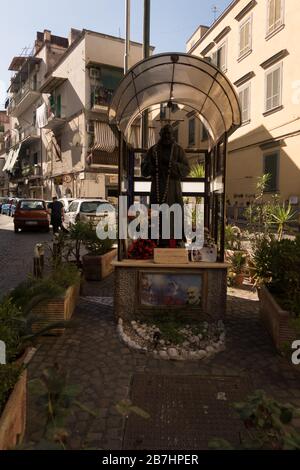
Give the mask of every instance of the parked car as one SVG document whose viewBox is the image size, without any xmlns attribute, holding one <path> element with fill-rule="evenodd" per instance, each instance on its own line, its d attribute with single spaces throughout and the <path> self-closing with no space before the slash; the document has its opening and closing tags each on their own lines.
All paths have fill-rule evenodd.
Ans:
<svg viewBox="0 0 300 470">
<path fill-rule="evenodd" d="M 37 229 L 42 229 L 47 232 L 49 231 L 49 227 L 50 221 L 49 213 L 47 209 L 45 201 L 40 199 L 23 199 L 18 202 L 16 208 L 14 216 L 14 223 L 15 233 L 18 233 L 20 229 L 32 228 Z"/>
<path fill-rule="evenodd" d="M 0 200 L 0 215 L 2 212 L 2 206 L 8 202 L 9 200 L 9 198 L 5 197 L 1 197 Z"/>
<path fill-rule="evenodd" d="M 63 223 L 63 229 L 68 230 L 70 226 L 74 224 L 78 221 L 91 221 L 96 227 L 100 220 L 100 219 L 106 215 L 106 211 L 101 212 L 101 206 L 109 203 L 104 199 L 97 198 L 93 199 L 76 199 L 70 204 L 69 208 L 65 213 Z"/>
<path fill-rule="evenodd" d="M 3 204 L 2 205 L 1 210 L 1 214 L 5 215 L 10 216 L 10 212 L 13 199 L 11 198 L 10 198 Z"/>
<path fill-rule="evenodd" d="M 58 200 L 63 204 L 64 208 L 65 213 L 67 211 L 68 211 L 70 205 L 74 200 L 74 198 L 68 198 L 64 197 L 66 198 L 62 198 Z"/>
</svg>

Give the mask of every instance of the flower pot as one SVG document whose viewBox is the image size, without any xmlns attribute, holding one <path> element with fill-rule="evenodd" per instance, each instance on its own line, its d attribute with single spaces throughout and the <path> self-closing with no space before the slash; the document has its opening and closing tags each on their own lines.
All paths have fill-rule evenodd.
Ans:
<svg viewBox="0 0 300 470">
<path fill-rule="evenodd" d="M 292 317 L 291 313 L 282 309 L 278 304 L 275 299 L 266 286 L 261 286 L 258 292 L 260 303 L 260 316 L 273 340 L 275 347 L 281 352 L 287 344 L 291 345 L 293 341 L 299 339 L 297 333 L 290 324 Z"/>
<path fill-rule="evenodd" d="M 244 281 L 244 274 L 236 274 L 235 278 L 234 279 L 234 285 L 237 287 L 241 287 L 243 285 Z"/>
<path fill-rule="evenodd" d="M 113 249 L 105 254 L 100 256 L 88 255 L 84 255 L 82 259 L 83 265 L 83 270 L 84 276 L 87 281 L 100 281 L 110 275 L 113 271 L 112 261 L 114 260 L 117 254 L 117 249 Z"/>
</svg>

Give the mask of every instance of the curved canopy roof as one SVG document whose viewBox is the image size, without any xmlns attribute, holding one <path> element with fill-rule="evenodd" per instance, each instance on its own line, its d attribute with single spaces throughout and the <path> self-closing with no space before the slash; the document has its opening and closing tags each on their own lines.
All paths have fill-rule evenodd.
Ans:
<svg viewBox="0 0 300 470">
<path fill-rule="evenodd" d="M 226 132 L 230 135 L 241 123 L 241 113 L 238 98 L 233 86 L 225 75 L 216 67 L 207 61 L 192 55 L 181 53 L 166 53 L 152 56 L 140 62 L 132 67 L 120 83 L 114 94 L 109 111 L 109 119 L 111 124 L 116 124 L 120 131 L 127 137 L 131 125 L 138 116 L 150 107 L 161 103 L 172 102 L 186 106 L 195 111 L 207 128 L 213 142 L 217 143 Z"/>
</svg>

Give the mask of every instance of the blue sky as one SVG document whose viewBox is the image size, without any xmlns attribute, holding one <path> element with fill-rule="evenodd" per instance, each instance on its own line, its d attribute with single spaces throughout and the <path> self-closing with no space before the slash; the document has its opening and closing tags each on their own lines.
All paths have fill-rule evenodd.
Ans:
<svg viewBox="0 0 300 470">
<path fill-rule="evenodd" d="M 20 54 L 23 48 L 33 46 L 36 31 L 51 30 L 53 34 L 67 36 L 71 27 L 81 29 L 85 28 L 117 36 L 124 36 L 124 0 L 44 0 L 40 3 L 36 0 L 14 0 L 13 5 L 8 1 L 2 2 L 1 7 L 1 15 L 2 19 L 0 31 L 0 110 L 3 106 L 5 97 L 5 91 L 8 87 L 10 75 L 7 69 L 13 56 Z M 173 51 L 185 51 L 185 43 L 199 24 L 212 24 L 214 17 L 212 9 L 216 5 L 219 14 L 230 4 L 232 0 L 151 0 L 151 44 L 156 47 L 156 52 Z M 132 39 L 142 42 L 143 16 L 143 0 L 131 0 L 132 6 L 131 25 Z"/>
</svg>

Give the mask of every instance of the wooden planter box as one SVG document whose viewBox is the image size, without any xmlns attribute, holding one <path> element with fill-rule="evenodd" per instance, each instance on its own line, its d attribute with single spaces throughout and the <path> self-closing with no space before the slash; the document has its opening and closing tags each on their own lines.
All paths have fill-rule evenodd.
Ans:
<svg viewBox="0 0 300 470">
<path fill-rule="evenodd" d="M 289 325 L 292 318 L 291 313 L 282 309 L 278 304 L 272 295 L 266 287 L 262 286 L 259 290 L 260 308 L 260 312 L 261 318 L 266 326 L 266 327 L 272 338 L 277 350 L 282 351 L 287 344 L 292 344 L 293 341 L 297 339 L 297 335 L 294 329 Z"/>
<path fill-rule="evenodd" d="M 37 332 L 51 323 L 66 321 L 70 320 L 74 312 L 80 293 L 80 281 L 79 283 L 69 287 L 66 291 L 64 296 L 52 299 L 44 303 L 42 303 L 33 308 L 32 313 L 38 317 L 38 318 L 32 327 L 33 332 Z M 62 334 L 66 328 L 58 328 L 50 331 L 49 333 L 54 334 Z"/>
<path fill-rule="evenodd" d="M 114 268 L 112 264 L 117 254 L 117 250 L 114 249 L 101 256 L 97 256 L 87 255 L 83 256 L 82 260 L 83 262 L 83 271 L 85 279 L 89 281 L 99 281 L 107 277 L 113 272 Z"/>
<path fill-rule="evenodd" d="M 15 386 L 6 404 L 3 412 L 0 418 L 0 451 L 12 449 L 18 444 L 22 442 L 25 433 L 26 419 L 26 404 L 27 382 L 27 370 L 25 369 Z"/>
</svg>

